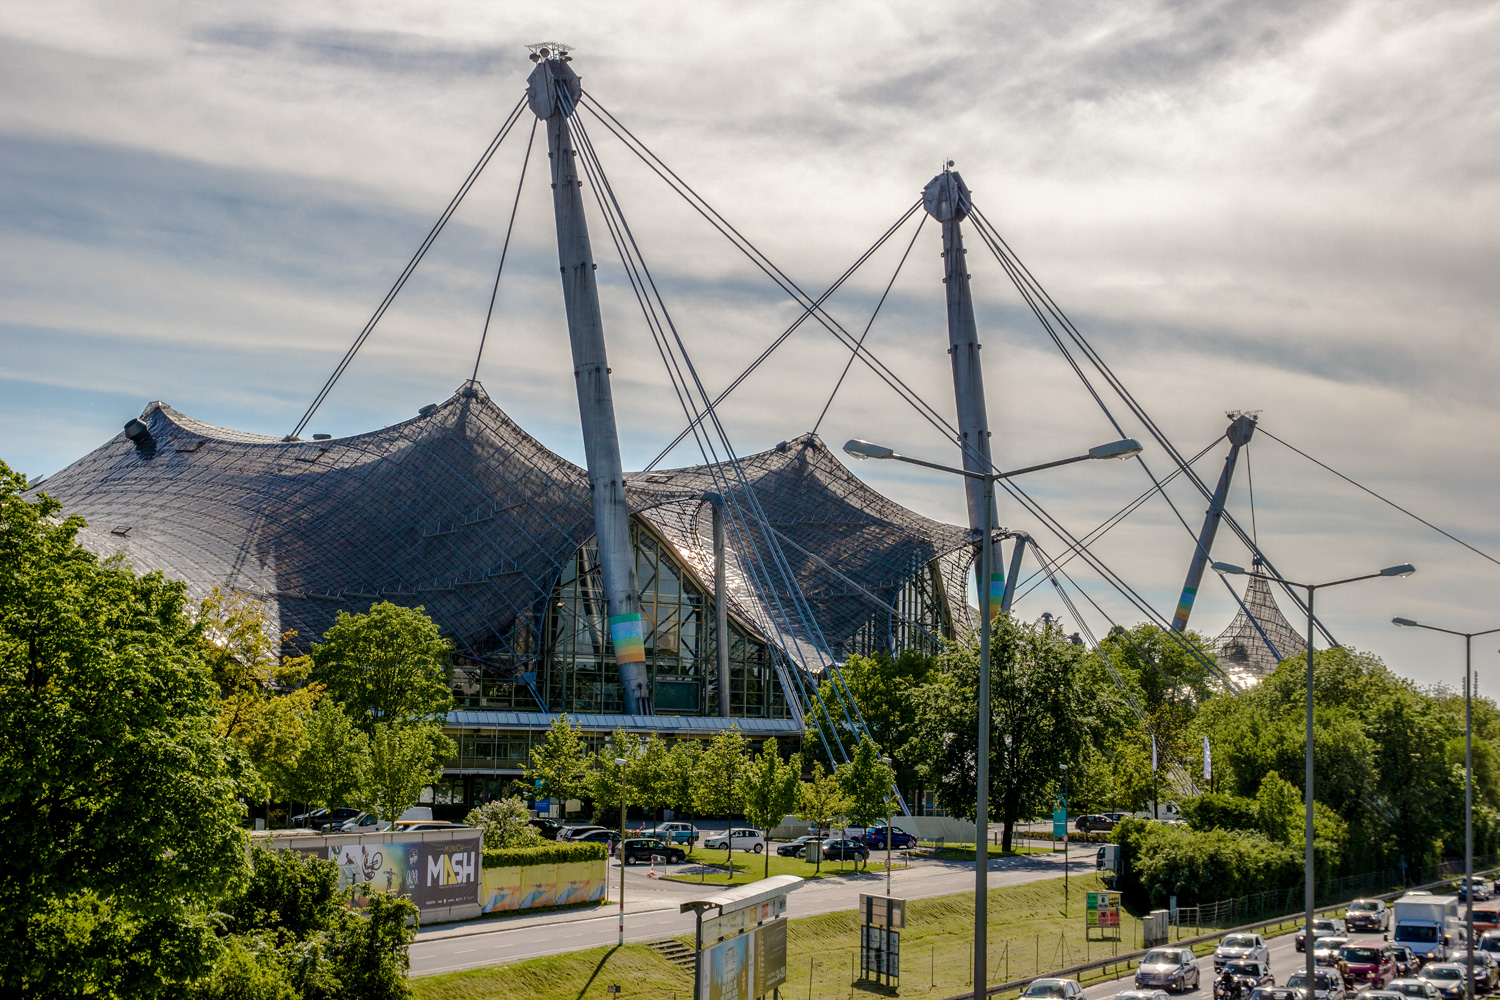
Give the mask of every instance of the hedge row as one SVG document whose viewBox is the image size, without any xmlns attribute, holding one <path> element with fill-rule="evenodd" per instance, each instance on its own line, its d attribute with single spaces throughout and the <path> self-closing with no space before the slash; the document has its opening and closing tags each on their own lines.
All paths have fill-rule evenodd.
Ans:
<svg viewBox="0 0 1500 1000">
<path fill-rule="evenodd" d="M 1130 906 L 1163 907 L 1175 895 L 1181 905 L 1192 905 L 1297 885 L 1301 878 L 1301 854 L 1289 846 L 1272 842 L 1260 833 L 1216 829 L 1205 831 L 1128 819 L 1113 831 L 1120 846 L 1121 873 L 1117 884 Z"/>
<path fill-rule="evenodd" d="M 484 868 L 523 867 L 536 865 L 580 862 L 605 859 L 609 856 L 606 846 L 601 843 L 549 843 L 534 847 L 486 849 L 483 856 Z"/>
</svg>

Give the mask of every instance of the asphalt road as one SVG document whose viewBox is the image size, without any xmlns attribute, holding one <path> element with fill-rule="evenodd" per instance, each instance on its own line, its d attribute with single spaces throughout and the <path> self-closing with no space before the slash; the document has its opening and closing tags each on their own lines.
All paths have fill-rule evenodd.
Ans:
<svg viewBox="0 0 1500 1000">
<path fill-rule="evenodd" d="M 423 975 L 519 961 L 528 958 L 614 944 L 618 938 L 618 910 L 612 906 L 600 913 L 581 918 L 576 912 L 543 917 L 500 918 L 461 925 L 440 925 L 421 932 L 410 949 L 411 975 Z M 651 941 L 693 932 L 694 915 L 679 912 L 679 902 L 714 892 L 714 888 L 648 878 L 644 865 L 626 868 L 626 941 Z M 789 895 L 787 916 L 802 917 L 857 907 L 859 894 L 885 892 L 885 873 L 870 872 L 817 880 L 803 884 Z M 962 893 L 974 889 L 974 864 L 918 858 L 911 869 L 891 873 L 891 894 L 909 899 Z M 992 860 L 987 879 L 991 888 L 1056 877 L 1063 873 L 1063 858 L 1061 852 Z M 1097 846 L 1085 845 L 1068 852 L 1074 872 L 1092 873 Z M 611 861 L 609 899 L 617 901 L 619 868 Z"/>
</svg>

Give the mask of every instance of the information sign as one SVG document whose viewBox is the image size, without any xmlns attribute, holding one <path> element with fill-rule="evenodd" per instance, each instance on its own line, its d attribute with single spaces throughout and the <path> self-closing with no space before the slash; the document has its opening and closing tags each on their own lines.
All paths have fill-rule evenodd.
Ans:
<svg viewBox="0 0 1500 1000">
<path fill-rule="evenodd" d="M 782 895 L 750 906 L 724 913 L 717 917 L 707 918 L 702 921 L 702 939 L 706 944 L 738 933 L 761 922 L 779 917 L 785 913 L 786 903 L 786 896 Z"/>
<path fill-rule="evenodd" d="M 1053 824 L 1053 834 L 1054 838 L 1062 838 L 1066 837 L 1067 831 L 1067 820 L 1065 807 L 1060 806 L 1054 809 L 1052 816 Z"/>
<path fill-rule="evenodd" d="M 861 893 L 858 911 L 864 924 L 900 929 L 905 927 L 905 900 L 887 896 Z"/>
<path fill-rule="evenodd" d="M 863 925 L 861 929 L 861 974 L 866 977 L 874 976 L 890 979 L 899 978 L 900 958 L 900 932 L 886 927 Z"/>
<path fill-rule="evenodd" d="M 1105 892 L 1088 892 L 1086 904 L 1086 927 L 1091 928 L 1116 928 L 1120 927 L 1119 907 L 1119 897 L 1117 893 Z"/>
<path fill-rule="evenodd" d="M 755 930 L 753 947 L 755 975 L 754 996 L 762 998 L 771 996 L 774 990 L 785 983 L 787 976 L 786 962 L 787 920 L 778 919 L 770 923 L 762 925 Z"/>
</svg>

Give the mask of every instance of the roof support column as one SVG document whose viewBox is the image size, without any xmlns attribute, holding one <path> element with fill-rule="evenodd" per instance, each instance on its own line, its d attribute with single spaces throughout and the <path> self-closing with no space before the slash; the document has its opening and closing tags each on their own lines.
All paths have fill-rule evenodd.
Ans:
<svg viewBox="0 0 1500 1000">
<path fill-rule="evenodd" d="M 715 625 L 715 643 L 720 717 L 727 718 L 731 715 L 730 659 L 730 636 L 728 628 L 727 602 L 726 533 L 724 521 L 724 498 L 712 494 L 713 534 Z"/>
<path fill-rule="evenodd" d="M 561 276 L 592 499 L 600 566 L 608 605 L 611 638 L 621 684 L 624 712 L 633 715 L 651 714 L 649 681 L 645 663 L 643 623 L 616 424 L 595 274 L 569 120 L 581 92 L 580 80 L 559 52 L 540 59 L 528 80 L 530 108 L 546 123 Z"/>
<path fill-rule="evenodd" d="M 1233 419 L 1226 434 L 1231 446 L 1222 472 L 1200 533 L 1181 596 L 1171 624 L 1173 631 L 1181 632 L 1185 630 L 1221 519 L 1240 449 L 1249 442 L 1256 426 L 1256 416 L 1241 414 Z"/>
<path fill-rule="evenodd" d="M 924 188 L 924 209 L 942 225 L 948 331 L 964 470 L 979 473 L 991 473 L 989 432 L 979 344 L 960 225 L 967 216 L 971 205 L 968 189 L 957 172 L 946 169 Z M 989 589 L 991 607 L 997 611 L 1003 606 L 1004 590 L 1003 560 L 997 540 L 984 538 L 985 526 L 998 524 L 993 499 L 986 517 L 986 485 L 980 479 L 966 478 L 966 497 L 970 528 L 977 543 L 991 545 L 989 581 L 976 577 L 976 586 Z M 981 560 L 976 559 L 976 575 Z"/>
</svg>

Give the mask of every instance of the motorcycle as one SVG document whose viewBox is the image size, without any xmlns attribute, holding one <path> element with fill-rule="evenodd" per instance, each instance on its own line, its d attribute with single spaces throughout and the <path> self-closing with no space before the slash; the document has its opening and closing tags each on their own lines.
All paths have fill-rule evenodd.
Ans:
<svg viewBox="0 0 1500 1000">
<path fill-rule="evenodd" d="M 1242 992 L 1241 985 L 1237 979 L 1220 978 L 1214 982 L 1214 1000 L 1241 1000 Z"/>
</svg>

